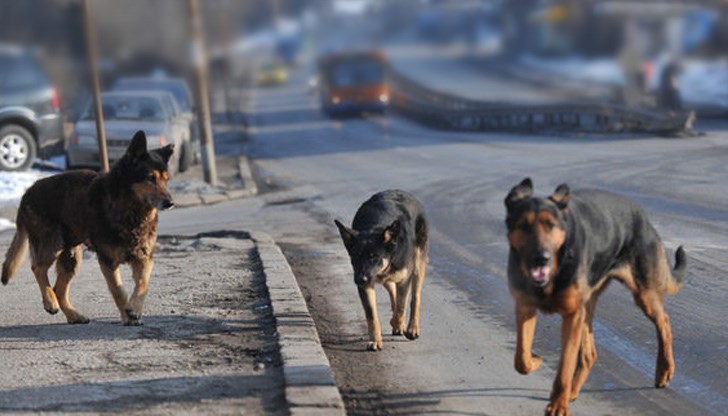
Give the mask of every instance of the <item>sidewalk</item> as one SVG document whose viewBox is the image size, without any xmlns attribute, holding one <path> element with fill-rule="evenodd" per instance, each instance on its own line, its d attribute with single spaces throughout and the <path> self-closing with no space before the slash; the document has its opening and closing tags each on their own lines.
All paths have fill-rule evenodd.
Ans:
<svg viewBox="0 0 728 416">
<path fill-rule="evenodd" d="M 155 266 L 145 307 L 142 327 L 123 327 L 92 252 L 85 252 L 81 272 L 72 285 L 71 298 L 75 307 L 92 319 L 89 325 L 67 325 L 62 314 L 51 316 L 44 312 L 28 259 L 7 287 L 0 287 L 0 302 L 4 310 L 0 328 L 0 412 L 57 414 L 72 413 L 163 414 L 342 415 L 346 412 L 313 322 L 292 271 L 275 242 L 263 232 L 252 231 L 181 236 L 160 236 L 155 257 Z M 212 189 L 203 184 L 200 165 L 174 178 L 169 185 L 178 206 L 209 204 L 256 195 L 255 185 L 246 158 L 220 157 L 218 161 L 219 188 Z M 4 253 L 13 235 L 13 231 L 0 232 L 0 252 Z M 128 292 L 133 287 L 127 266 L 121 272 Z"/>
</svg>

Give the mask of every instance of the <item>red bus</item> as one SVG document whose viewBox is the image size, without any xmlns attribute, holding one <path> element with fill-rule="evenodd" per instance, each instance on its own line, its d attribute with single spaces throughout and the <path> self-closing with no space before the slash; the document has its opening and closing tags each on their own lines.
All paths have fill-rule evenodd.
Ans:
<svg viewBox="0 0 728 416">
<path fill-rule="evenodd" d="M 322 59 L 319 65 L 319 76 L 321 103 L 323 111 L 331 115 L 346 113 L 377 112 L 384 112 L 389 105 L 390 91 L 386 78 L 387 61 L 385 56 L 379 51 L 361 51 L 359 52 L 349 52 L 332 54 Z"/>
</svg>

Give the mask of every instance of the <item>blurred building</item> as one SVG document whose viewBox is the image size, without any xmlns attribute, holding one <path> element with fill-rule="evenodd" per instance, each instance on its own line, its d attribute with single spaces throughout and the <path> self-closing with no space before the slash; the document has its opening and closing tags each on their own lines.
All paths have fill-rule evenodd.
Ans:
<svg viewBox="0 0 728 416">
<path fill-rule="evenodd" d="M 611 55 L 618 53 L 630 36 L 631 26 L 637 26 L 647 44 L 643 45 L 648 55 L 660 50 L 670 49 L 675 54 L 695 53 L 710 54 L 726 53 L 722 47 L 728 39 L 728 3 L 722 1 L 632 0 L 561 0 L 549 1 L 527 0 L 512 0 L 503 3 L 502 24 L 506 51 L 515 54 L 526 52 L 547 55 L 579 54 L 584 56 Z"/>
</svg>

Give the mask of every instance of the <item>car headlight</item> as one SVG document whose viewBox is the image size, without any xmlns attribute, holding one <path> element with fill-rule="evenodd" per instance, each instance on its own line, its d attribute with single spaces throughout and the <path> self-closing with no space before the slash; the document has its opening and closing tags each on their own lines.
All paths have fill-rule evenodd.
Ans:
<svg viewBox="0 0 728 416">
<path fill-rule="evenodd" d="M 379 101 L 383 103 L 387 103 L 389 101 L 389 97 L 388 94 L 380 94 L 379 99 Z"/>
</svg>

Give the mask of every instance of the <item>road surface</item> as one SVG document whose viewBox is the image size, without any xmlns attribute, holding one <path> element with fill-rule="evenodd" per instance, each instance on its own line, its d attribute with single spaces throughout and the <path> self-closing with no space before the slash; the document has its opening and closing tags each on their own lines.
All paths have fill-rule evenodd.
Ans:
<svg viewBox="0 0 728 416">
<path fill-rule="evenodd" d="M 262 183 L 275 191 L 263 197 L 245 220 L 265 228 L 281 244 L 307 296 L 350 414 L 539 414 L 545 406 L 558 360 L 559 319 L 550 315 L 540 317 L 534 349 L 545 358 L 545 366 L 534 375 L 520 377 L 512 367 L 515 336 L 512 302 L 505 279 L 506 246 L 503 200 L 509 188 L 528 175 L 534 179 L 537 194 L 546 195 L 564 181 L 574 188 L 595 187 L 612 190 L 637 199 L 645 208 L 670 251 L 684 244 L 690 260 L 686 286 L 680 294 L 666 301 L 673 327 L 677 374 L 668 390 L 652 389 L 657 344 L 653 326 L 640 312 L 625 289 L 614 283 L 599 302 L 595 327 L 599 359 L 581 396 L 571 409 L 577 414 L 723 414 L 728 407 L 728 390 L 723 381 L 728 373 L 728 323 L 723 306 L 728 290 L 725 254 L 728 243 L 728 196 L 722 191 L 728 175 L 724 162 L 728 152 L 728 134 L 719 128 L 700 138 L 670 139 L 642 136 L 552 137 L 487 134 L 462 134 L 432 131 L 395 116 L 330 120 L 323 117 L 305 86 L 306 72 L 301 70 L 287 87 L 253 90 L 250 113 L 253 127 L 249 149 Z M 366 328 L 345 252 L 332 221 L 335 217 L 349 223 L 358 205 L 376 191 L 398 187 L 412 192 L 424 202 L 432 225 L 431 263 L 424 290 L 422 338 L 414 342 L 386 336 L 383 353 L 365 353 Z M 389 316 L 383 289 L 378 293 L 382 315 Z M 236 209 L 225 204 L 214 218 Z"/>
</svg>

